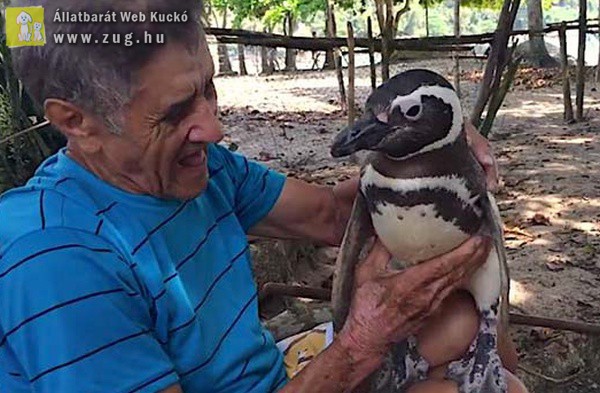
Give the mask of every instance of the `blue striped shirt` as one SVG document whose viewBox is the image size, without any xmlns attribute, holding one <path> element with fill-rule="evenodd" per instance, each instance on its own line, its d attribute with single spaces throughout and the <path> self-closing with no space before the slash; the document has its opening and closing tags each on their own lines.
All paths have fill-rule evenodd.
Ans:
<svg viewBox="0 0 600 393">
<path fill-rule="evenodd" d="M 285 180 L 283 176 L 216 145 L 210 145 L 208 155 L 210 179 L 206 190 L 196 199 L 184 202 L 127 193 L 101 180 L 61 152 L 45 161 L 27 185 L 4 194 L 0 200 L 0 392 L 156 392 L 177 383 L 187 392 L 273 392 L 286 383 L 282 359 L 271 336 L 260 324 L 246 232 L 270 211 L 280 194 Z"/>
</svg>

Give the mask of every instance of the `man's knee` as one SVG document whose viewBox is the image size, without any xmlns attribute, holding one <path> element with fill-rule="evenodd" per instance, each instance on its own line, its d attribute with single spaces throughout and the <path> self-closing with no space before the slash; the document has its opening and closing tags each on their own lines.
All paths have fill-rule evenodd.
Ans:
<svg viewBox="0 0 600 393">
<path fill-rule="evenodd" d="M 406 393 L 458 393 L 458 388 L 455 382 L 443 379 L 443 376 L 436 376 L 429 380 L 413 385 Z M 506 370 L 504 370 L 508 387 L 508 393 L 529 393 L 524 384 L 513 374 Z"/>
<path fill-rule="evenodd" d="M 475 338 L 479 327 L 479 318 L 474 301 L 468 292 L 460 291 L 449 296 L 444 302 L 437 313 L 430 318 L 423 329 L 418 333 L 419 352 L 433 367 L 459 359 L 464 355 Z"/>
</svg>

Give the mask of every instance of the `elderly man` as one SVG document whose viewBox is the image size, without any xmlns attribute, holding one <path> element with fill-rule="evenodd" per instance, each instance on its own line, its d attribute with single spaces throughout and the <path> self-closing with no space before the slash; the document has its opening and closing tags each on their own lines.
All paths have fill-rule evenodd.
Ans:
<svg viewBox="0 0 600 393">
<path fill-rule="evenodd" d="M 356 179 L 333 188 L 316 186 L 289 179 L 216 145 L 224 136 L 217 115 L 217 96 L 213 82 L 213 63 L 199 24 L 199 1 L 148 0 L 48 0 L 44 2 L 48 45 L 14 50 L 14 66 L 32 96 L 43 106 L 47 117 L 68 139 L 67 147 L 44 162 L 26 186 L 2 195 L 0 208 L 0 391 L 11 392 L 304 392 L 346 392 L 355 387 L 377 368 L 389 346 L 421 328 L 426 317 L 482 263 L 490 242 L 472 238 L 454 252 L 404 272 L 391 274 L 383 271 L 390 255 L 377 244 L 361 268 L 351 316 L 338 338 L 297 377 L 287 381 L 280 353 L 258 319 L 257 294 L 251 271 L 247 235 L 281 238 L 303 238 L 326 244 L 339 245 L 357 187 Z M 439 367 L 461 355 L 472 338 L 464 332 L 477 326 L 470 298 L 455 294 L 421 331 L 423 356 Z M 134 11 L 148 14 L 144 23 L 72 23 L 65 21 L 80 12 Z M 99 44 L 57 44 L 53 35 L 90 33 Z M 166 43 L 121 45 L 114 38 L 132 32 L 134 43 L 156 33 L 164 34 Z M 414 392 L 456 391 L 452 383 L 441 379 L 414 386 Z M 185 21 L 166 23 L 152 22 L 149 13 L 186 15 Z M 483 141 L 475 138 L 476 152 L 490 169 L 489 149 Z"/>
</svg>

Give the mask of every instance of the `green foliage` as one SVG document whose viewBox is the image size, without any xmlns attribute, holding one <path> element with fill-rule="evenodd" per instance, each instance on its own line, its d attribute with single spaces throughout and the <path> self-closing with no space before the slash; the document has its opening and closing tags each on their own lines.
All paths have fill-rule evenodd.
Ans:
<svg viewBox="0 0 600 393">
<path fill-rule="evenodd" d="M 460 0 L 461 6 L 464 7 L 474 8 L 481 9 L 490 9 L 497 10 L 501 9 L 503 4 L 503 0 Z M 430 8 L 443 3 L 448 3 L 444 0 L 420 0 L 419 3 L 422 7 L 429 6 Z M 454 4 L 454 1 L 451 3 Z"/>
<path fill-rule="evenodd" d="M 326 0 L 209 0 L 204 2 L 208 9 L 212 9 L 221 13 L 225 11 L 233 14 L 233 28 L 240 28 L 245 21 L 252 20 L 259 21 L 265 26 L 272 28 L 282 23 L 289 14 L 294 20 L 303 22 L 307 24 L 313 24 L 316 20 L 323 21 L 322 17 L 326 10 Z M 350 10 L 356 7 L 366 9 L 366 0 L 357 1 L 349 0 L 337 0 L 335 3 L 338 10 Z"/>
<path fill-rule="evenodd" d="M 17 137 L 11 137 L 14 133 L 27 128 L 42 121 L 43 117 L 39 109 L 25 91 L 22 84 L 15 75 L 12 69 L 10 51 L 7 47 L 4 32 L 4 16 L 0 16 L 0 29 L 2 33 L 0 37 L 0 192 L 10 188 L 24 184 L 32 175 L 36 167 L 47 157 L 64 144 L 64 139 L 49 127 L 33 132 L 27 133 Z"/>
<path fill-rule="evenodd" d="M 461 30 L 462 34 L 476 34 L 488 32 L 492 32 L 496 29 L 499 10 L 484 8 L 463 7 L 461 10 Z M 448 35 L 454 35 L 453 25 L 454 23 L 454 4 L 453 0 L 446 0 L 435 5 L 431 5 L 429 9 L 429 24 L 431 36 Z M 403 36 L 425 36 L 426 32 L 426 26 L 425 9 L 423 5 L 414 5 L 402 18 L 399 23 L 398 35 Z"/>
</svg>

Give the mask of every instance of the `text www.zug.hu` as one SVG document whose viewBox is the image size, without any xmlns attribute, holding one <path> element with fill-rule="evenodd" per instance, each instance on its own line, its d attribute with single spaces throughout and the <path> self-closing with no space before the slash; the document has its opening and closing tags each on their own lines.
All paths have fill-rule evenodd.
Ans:
<svg viewBox="0 0 600 393">
<path fill-rule="evenodd" d="M 69 34 L 57 33 L 53 34 L 53 39 L 56 44 L 98 44 L 131 46 L 137 44 L 165 44 L 165 38 L 164 33 L 155 33 L 155 34 L 144 32 L 143 36 L 139 37 L 135 37 L 133 33 L 107 33 L 96 35 L 89 33 L 73 33 Z"/>
</svg>

